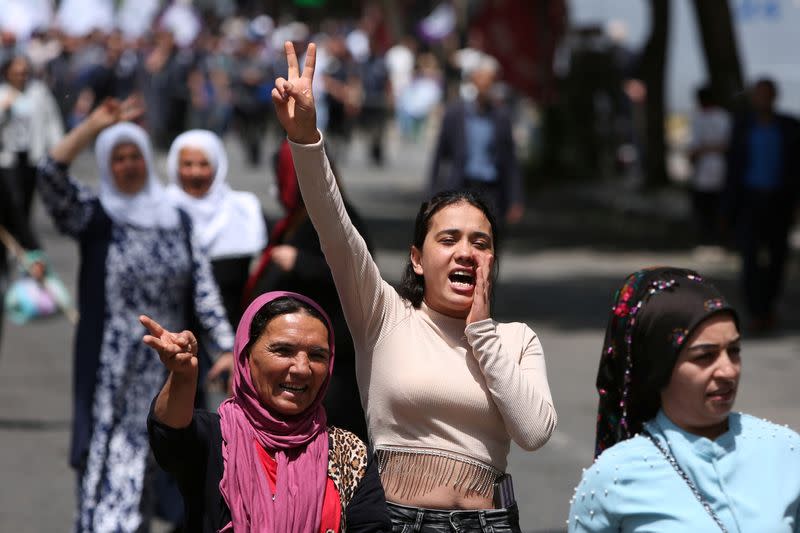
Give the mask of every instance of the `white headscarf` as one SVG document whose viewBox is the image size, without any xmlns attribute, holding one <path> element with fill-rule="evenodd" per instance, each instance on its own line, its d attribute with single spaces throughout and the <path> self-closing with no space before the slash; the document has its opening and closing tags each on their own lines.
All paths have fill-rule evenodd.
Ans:
<svg viewBox="0 0 800 533">
<path fill-rule="evenodd" d="M 140 127 L 132 123 L 123 122 L 106 129 L 98 136 L 95 147 L 97 163 L 100 174 L 100 202 L 106 212 L 114 222 L 148 228 L 158 227 L 165 228 L 175 228 L 180 222 L 178 212 L 165 193 L 165 189 L 155 173 L 151 148 L 147 133 Z M 147 181 L 140 191 L 132 195 L 123 193 L 117 189 L 111 171 L 111 156 L 113 150 L 118 144 L 131 143 L 137 146 L 144 158 L 147 169 Z"/>
<path fill-rule="evenodd" d="M 176 205 L 188 213 L 191 217 L 196 238 L 209 257 L 213 259 L 257 254 L 267 245 L 267 231 L 263 216 L 261 204 L 253 193 L 232 190 L 227 182 L 228 161 L 224 147 L 219 137 L 211 131 L 203 130 L 190 130 L 178 136 L 171 145 L 167 159 L 167 171 L 170 181 L 168 195 Z M 179 161 L 180 151 L 187 147 L 202 150 L 206 155 L 215 173 L 212 184 L 208 192 L 202 198 L 196 198 L 188 194 L 181 188 L 179 178 Z"/>
</svg>

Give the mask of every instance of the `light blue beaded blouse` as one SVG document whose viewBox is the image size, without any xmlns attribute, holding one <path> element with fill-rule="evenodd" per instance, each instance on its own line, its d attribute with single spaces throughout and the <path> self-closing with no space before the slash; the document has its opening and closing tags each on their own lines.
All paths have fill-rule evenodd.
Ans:
<svg viewBox="0 0 800 533">
<path fill-rule="evenodd" d="M 645 427 L 668 448 L 730 533 L 800 533 L 800 435 L 788 428 L 742 413 L 731 413 L 728 431 L 713 441 L 681 430 L 660 411 Z M 653 533 L 718 532 L 719 528 L 682 478 L 647 437 L 638 435 L 606 450 L 584 474 L 572 500 L 568 520 L 569 532 L 649 532 Z"/>
</svg>

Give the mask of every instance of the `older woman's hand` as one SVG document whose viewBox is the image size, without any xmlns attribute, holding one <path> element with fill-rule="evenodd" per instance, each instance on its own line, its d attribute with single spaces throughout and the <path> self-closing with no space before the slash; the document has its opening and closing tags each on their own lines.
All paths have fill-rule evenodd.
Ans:
<svg viewBox="0 0 800 533">
<path fill-rule="evenodd" d="M 275 87 L 272 91 L 272 98 L 278 119 L 285 130 L 289 139 L 294 142 L 301 144 L 312 144 L 318 142 L 320 138 L 316 125 L 316 114 L 312 88 L 315 64 L 316 48 L 314 42 L 308 45 L 304 67 L 301 75 L 296 53 L 293 44 L 288 41 L 284 45 L 288 66 L 287 78 L 280 77 L 275 80 Z"/>
<path fill-rule="evenodd" d="M 143 336 L 143 342 L 158 352 L 161 361 L 168 370 L 176 374 L 197 375 L 198 365 L 197 353 L 198 347 L 197 340 L 192 332 L 185 330 L 178 334 L 164 329 L 159 323 L 144 315 L 140 315 L 139 320 L 148 330 L 151 334 Z"/>
<path fill-rule="evenodd" d="M 133 95 L 120 102 L 117 98 L 108 98 L 101 103 L 89 116 L 86 121 L 93 131 L 98 133 L 106 128 L 123 121 L 133 121 L 141 117 L 144 112 L 144 106 L 141 98 L 137 95 Z"/>
</svg>

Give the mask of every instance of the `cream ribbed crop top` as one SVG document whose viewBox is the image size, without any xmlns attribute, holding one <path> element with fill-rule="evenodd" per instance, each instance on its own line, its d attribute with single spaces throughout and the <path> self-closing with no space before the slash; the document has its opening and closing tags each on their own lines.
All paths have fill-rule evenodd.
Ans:
<svg viewBox="0 0 800 533">
<path fill-rule="evenodd" d="M 505 471 L 511 438 L 525 450 L 534 450 L 545 444 L 555 429 L 557 419 L 547 381 L 545 361 L 541 345 L 535 333 L 523 323 L 498 323 L 490 319 L 477 322 L 465 328 L 465 320 L 448 317 L 430 309 L 424 304 L 417 310 L 383 280 L 365 244 L 348 217 L 320 140 L 311 146 L 290 143 L 300 187 L 308 213 L 318 233 L 322 248 L 332 273 L 355 345 L 357 378 L 372 443 L 378 450 L 451 456 L 471 463 L 478 462 L 500 472 Z"/>
</svg>

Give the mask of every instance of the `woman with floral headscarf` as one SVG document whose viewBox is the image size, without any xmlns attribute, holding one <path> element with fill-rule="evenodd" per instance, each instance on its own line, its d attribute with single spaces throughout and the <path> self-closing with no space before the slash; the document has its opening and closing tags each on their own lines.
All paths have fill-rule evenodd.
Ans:
<svg viewBox="0 0 800 533">
<path fill-rule="evenodd" d="M 366 445 L 351 433 L 328 425 L 323 402 L 335 364 L 332 321 L 316 302 L 300 294 L 288 292 L 268 292 L 257 297 L 246 310 L 238 326 L 235 343 L 233 394 L 215 413 L 192 409 L 197 381 L 197 342 L 191 332 L 172 333 L 145 315 L 140 319 L 150 332 L 143 341 L 156 350 L 171 375 L 154 401 L 148 421 L 151 443 L 159 464 L 177 478 L 185 502 L 188 531 L 221 532 L 237 531 L 275 533 L 378 532 L 391 530 L 384 494 L 378 475 L 376 462 L 369 460 Z"/>
<path fill-rule="evenodd" d="M 796 532 L 800 531 L 800 437 L 793 430 L 732 410 L 739 384 L 742 361 L 738 315 L 716 288 L 692 270 L 664 267 L 632 273 L 618 292 L 610 314 L 597 380 L 600 397 L 597 424 L 596 461 L 584 474 L 572 500 L 568 523 L 570 532 L 712 532 Z"/>
<path fill-rule="evenodd" d="M 74 407 L 70 463 L 78 471 L 78 503 L 75 531 L 137 531 L 148 526 L 147 473 L 152 465 L 145 427 L 149 401 L 163 383 L 165 372 L 150 350 L 141 344 L 142 326 L 137 322 L 140 311 L 159 316 L 169 329 L 185 328 L 192 313 L 202 326 L 214 354 L 231 350 L 234 336 L 225 314 L 207 259 L 192 238 L 190 219 L 170 202 L 154 170 L 148 135 L 138 126 L 127 121 L 142 113 L 135 98 L 122 102 L 107 100 L 54 147 L 37 171 L 42 198 L 58 229 L 76 240 L 80 246 L 79 303 L 80 317 L 75 338 L 73 379 Z M 95 151 L 100 177 L 99 194 L 68 175 L 68 165 L 97 136 Z"/>
</svg>

